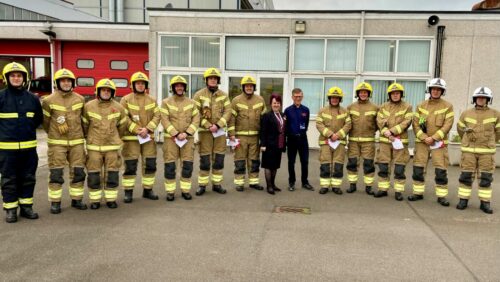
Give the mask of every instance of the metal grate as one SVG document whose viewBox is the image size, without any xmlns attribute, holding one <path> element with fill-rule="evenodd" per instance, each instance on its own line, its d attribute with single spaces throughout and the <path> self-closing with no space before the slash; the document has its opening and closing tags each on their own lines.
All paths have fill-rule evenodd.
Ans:
<svg viewBox="0 0 500 282">
<path fill-rule="evenodd" d="M 301 207 L 283 206 L 275 206 L 273 210 L 274 213 L 292 213 L 305 214 L 310 215 L 312 211 L 311 212 L 311 208 L 307 207 Z"/>
</svg>

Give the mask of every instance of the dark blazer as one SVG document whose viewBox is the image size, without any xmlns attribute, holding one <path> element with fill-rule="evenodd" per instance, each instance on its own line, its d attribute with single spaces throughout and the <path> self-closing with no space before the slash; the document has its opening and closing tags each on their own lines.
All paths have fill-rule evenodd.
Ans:
<svg viewBox="0 0 500 282">
<path fill-rule="evenodd" d="M 274 112 L 271 110 L 263 115 L 261 119 L 260 136 L 260 147 L 266 147 L 266 151 L 271 149 L 277 149 L 278 147 L 279 138 L 280 134 L 279 129 L 279 123 L 276 118 Z M 284 140 L 284 146 L 281 150 L 285 151 L 286 145 Z M 284 134 L 285 129 L 287 125 L 284 125 L 282 134 Z M 284 117 L 283 113 L 280 113 L 281 117 Z M 283 120 L 284 124 L 286 122 L 284 118 Z"/>
</svg>

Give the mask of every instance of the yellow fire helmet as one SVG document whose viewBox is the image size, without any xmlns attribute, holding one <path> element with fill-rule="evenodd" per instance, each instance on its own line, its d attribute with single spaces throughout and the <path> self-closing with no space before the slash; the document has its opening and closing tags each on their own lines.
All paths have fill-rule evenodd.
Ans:
<svg viewBox="0 0 500 282">
<path fill-rule="evenodd" d="M 387 93 L 389 96 L 392 92 L 396 91 L 400 91 L 402 95 L 401 96 L 403 99 L 404 95 L 404 88 L 401 84 L 397 83 L 392 83 L 387 89 Z"/>
<path fill-rule="evenodd" d="M 185 92 L 187 92 L 187 88 L 188 84 L 185 78 L 179 75 L 175 76 L 170 80 L 170 86 L 171 92 L 175 94 L 174 84 L 184 84 L 185 90 Z"/>
<path fill-rule="evenodd" d="M 246 84 L 253 84 L 255 87 L 257 83 L 256 80 L 256 79 L 251 76 L 249 76 L 247 75 L 242 78 L 240 83 L 242 86 Z"/>
<path fill-rule="evenodd" d="M 355 90 L 356 96 L 357 98 L 360 90 L 365 90 L 369 92 L 369 98 L 371 98 L 372 97 L 373 89 L 370 83 L 366 82 L 362 82 L 357 85 Z"/>
<path fill-rule="evenodd" d="M 327 95 L 328 98 L 333 97 L 338 97 L 342 99 L 344 95 L 343 90 L 341 88 L 337 87 L 331 87 L 328 92 Z"/>
<path fill-rule="evenodd" d="M 67 69 L 63 68 L 55 72 L 53 79 L 54 83 L 55 86 L 56 84 L 57 89 L 62 90 L 59 85 L 59 80 L 65 78 L 67 78 L 71 80 L 72 84 L 72 88 L 75 88 L 76 82 L 76 78 L 74 74 L 74 73 Z"/>
<path fill-rule="evenodd" d="M 218 79 L 218 84 L 220 84 L 221 78 L 221 74 L 219 70 L 215 68 L 208 68 L 204 73 L 204 78 L 206 83 L 208 77 L 217 77 Z"/>
<path fill-rule="evenodd" d="M 148 76 L 145 74 L 141 72 L 136 72 L 131 76 L 130 81 L 130 88 L 135 91 L 135 88 L 134 83 L 138 81 L 144 81 L 146 85 L 146 89 L 148 89 L 149 81 Z"/>
<path fill-rule="evenodd" d="M 23 86 L 24 88 L 27 84 L 28 86 L 29 75 L 27 70 L 22 64 L 15 62 L 13 62 L 6 65 L 5 66 L 2 73 L 5 80 L 5 84 L 9 86 L 9 81 L 8 74 L 12 72 L 21 72 L 24 78 L 22 87 Z"/>
<path fill-rule="evenodd" d="M 95 92 L 96 98 L 99 94 L 99 89 L 102 88 L 110 88 L 111 90 L 111 98 L 113 98 L 115 94 L 116 90 L 116 88 L 115 83 L 111 80 L 107 78 L 106 78 L 99 80 L 97 84 L 96 83 L 96 88 Z"/>
</svg>

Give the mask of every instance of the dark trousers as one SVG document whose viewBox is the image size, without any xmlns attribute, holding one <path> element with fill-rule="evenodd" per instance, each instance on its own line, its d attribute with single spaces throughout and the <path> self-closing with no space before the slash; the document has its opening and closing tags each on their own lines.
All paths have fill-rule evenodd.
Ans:
<svg viewBox="0 0 500 282">
<path fill-rule="evenodd" d="M 288 161 L 289 183 L 293 185 L 296 181 L 295 168 L 295 164 L 297 153 L 298 152 L 300 158 L 301 168 L 301 179 L 302 185 L 308 184 L 308 167 L 309 149 L 308 142 L 306 133 L 299 135 L 287 135 L 287 151 Z"/>
<path fill-rule="evenodd" d="M 19 201 L 20 204 L 30 205 L 33 201 L 33 196 L 36 180 L 36 172 L 38 164 L 38 157 L 36 149 L 28 149 L 26 150 L 0 150 L 0 163 L 1 185 L 2 194 L 4 203 L 13 203 Z"/>
</svg>

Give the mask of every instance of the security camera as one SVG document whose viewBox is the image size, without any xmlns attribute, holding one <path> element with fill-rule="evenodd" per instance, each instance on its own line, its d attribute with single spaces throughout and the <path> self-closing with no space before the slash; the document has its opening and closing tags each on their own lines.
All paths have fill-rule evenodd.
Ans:
<svg viewBox="0 0 500 282">
<path fill-rule="evenodd" d="M 433 15 L 428 18 L 428 23 L 429 27 L 432 26 L 436 25 L 438 24 L 440 19 L 439 18 L 437 15 Z"/>
</svg>

